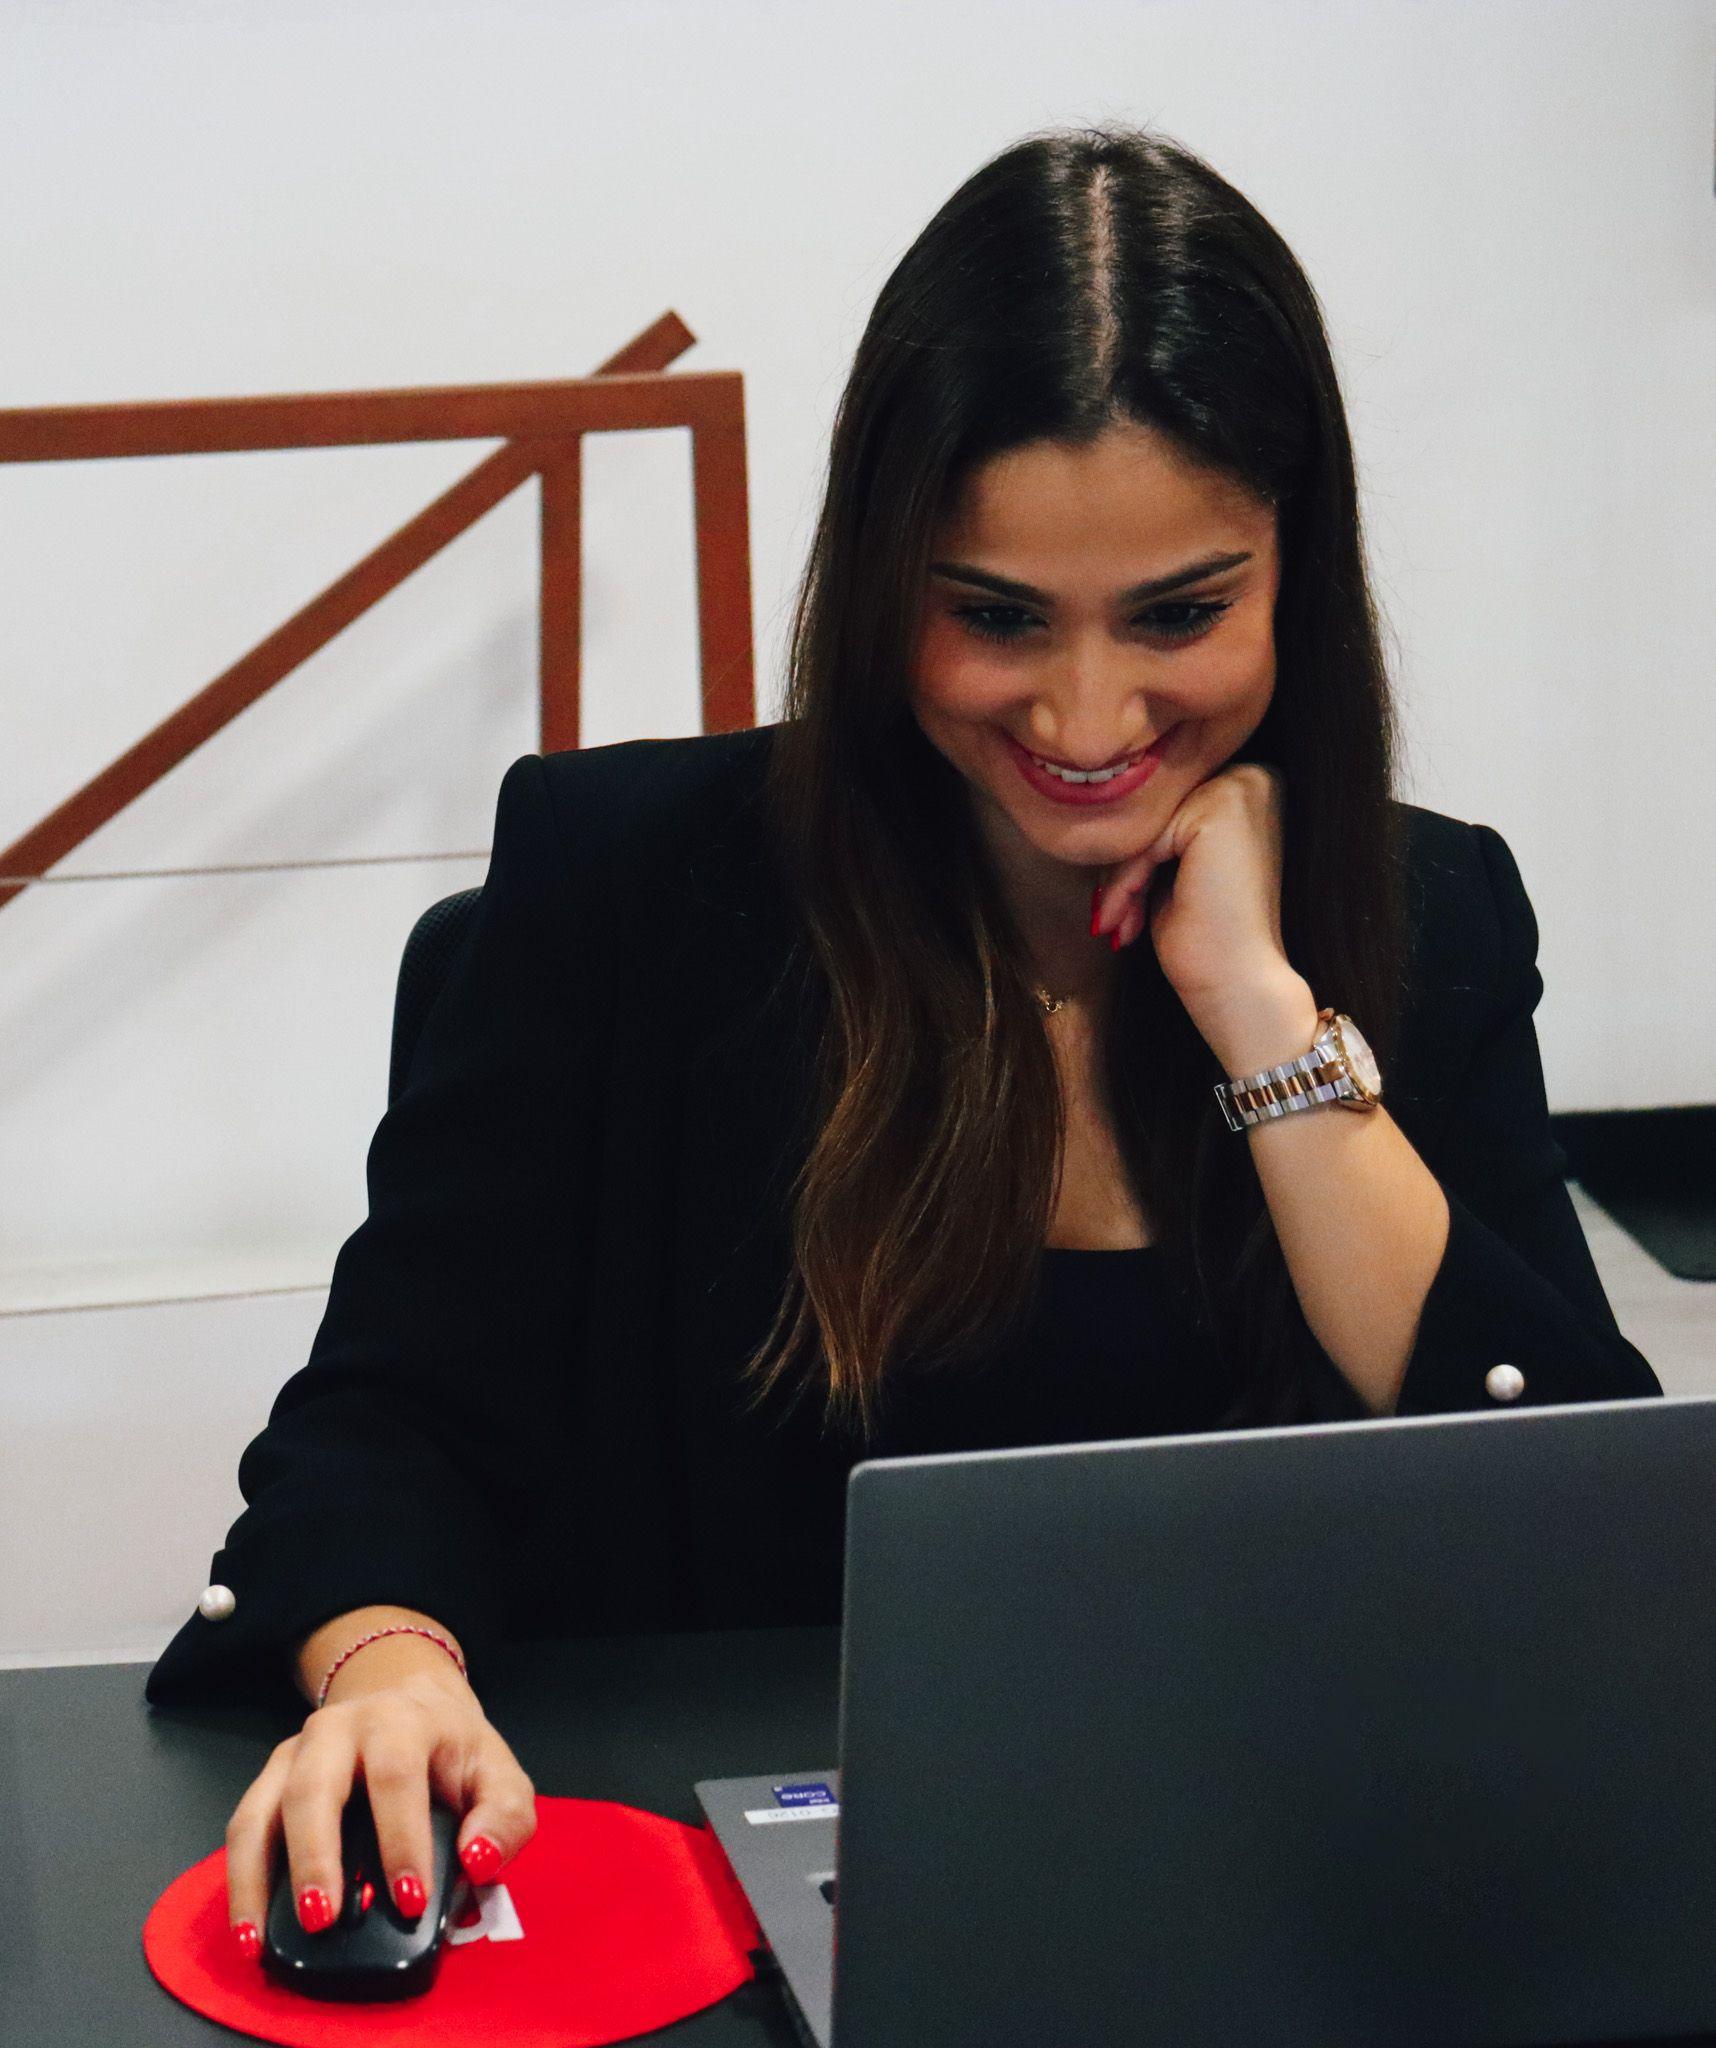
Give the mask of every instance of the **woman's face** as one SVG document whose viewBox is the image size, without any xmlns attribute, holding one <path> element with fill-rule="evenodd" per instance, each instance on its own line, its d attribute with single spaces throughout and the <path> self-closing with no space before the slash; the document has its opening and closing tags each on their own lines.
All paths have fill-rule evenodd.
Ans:
<svg viewBox="0 0 1716 2048">
<path fill-rule="evenodd" d="M 1188 792 L 1217 772 L 1258 728 L 1272 696 L 1275 675 L 1273 615 L 1279 577 L 1275 512 L 1235 484 L 1189 462 L 1157 432 L 1132 424 L 1113 426 L 1085 447 L 1043 440 L 1001 454 L 974 473 L 956 509 L 937 531 L 919 619 L 910 702 L 922 731 L 971 784 L 981 826 L 1010 868 L 1039 866 L 1033 853 L 1075 869 L 1112 865 L 1141 851 L 1157 837 Z M 1136 762 L 1109 782 L 1069 784 L 1031 756 L 1083 772 Z"/>
</svg>

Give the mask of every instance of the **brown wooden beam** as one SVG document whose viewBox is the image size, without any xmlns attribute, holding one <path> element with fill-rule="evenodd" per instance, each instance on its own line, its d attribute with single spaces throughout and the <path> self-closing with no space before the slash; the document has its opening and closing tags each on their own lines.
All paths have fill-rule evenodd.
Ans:
<svg viewBox="0 0 1716 2048">
<path fill-rule="evenodd" d="M 526 442 L 497 450 L 100 772 L 0 854 L 0 909 L 20 893 L 26 883 L 54 865 L 365 612 L 546 463 L 577 462 L 576 439 L 568 443 Z M 578 668 L 575 616 L 570 630 L 562 619 L 555 649 L 544 648 L 543 701 L 544 747 L 569 729 L 576 745 Z M 600 365 L 594 377 L 657 376 L 696 339 L 678 316 L 669 312 Z M 691 412 L 731 408 L 731 387 L 743 389 L 736 372 L 701 378 Z M 555 540 L 556 602 L 563 603 L 566 576 L 577 576 L 577 530 Z M 188 411 L 247 405 L 247 400 L 192 402 Z M 135 412 L 136 408 L 73 408 L 86 414 Z M 733 545 L 729 530 L 716 534 L 717 549 Z M 319 405 L 327 400 L 311 399 L 285 403 Z"/>
<path fill-rule="evenodd" d="M 589 431 L 621 431 L 692 425 L 703 408 L 741 382 L 737 371 L 601 375 L 599 389 L 592 378 L 543 383 L 5 411 L 0 409 L 0 463 L 219 453 L 473 439 L 562 439 Z"/>
<path fill-rule="evenodd" d="M 431 504 L 97 774 L 0 855 L 0 875 L 33 877 L 53 866 L 375 604 L 529 477 L 532 463 L 514 447 L 503 448 Z M 1 908 L 22 886 L 0 886 Z"/>
<path fill-rule="evenodd" d="M 580 744 L 582 481 L 581 444 L 575 440 L 540 466 L 539 745 L 543 753 L 574 749 Z"/>
<path fill-rule="evenodd" d="M 745 423 L 742 384 L 737 382 L 693 429 L 693 483 L 697 557 L 702 719 L 705 732 L 736 730 L 755 724 L 752 610 Z"/>
</svg>

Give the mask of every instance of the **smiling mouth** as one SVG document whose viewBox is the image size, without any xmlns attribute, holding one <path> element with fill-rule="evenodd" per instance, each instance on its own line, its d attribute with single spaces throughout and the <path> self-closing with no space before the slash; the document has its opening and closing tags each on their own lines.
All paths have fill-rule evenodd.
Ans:
<svg viewBox="0 0 1716 2048">
<path fill-rule="evenodd" d="M 1120 805 L 1146 786 L 1157 772 L 1177 724 L 1171 724 L 1143 751 L 1093 769 L 1084 769 L 1038 756 L 1002 728 L 1002 738 L 1018 772 L 1041 800 L 1075 810 L 1091 810 Z"/>
<path fill-rule="evenodd" d="M 1023 749 L 1037 766 L 1049 774 L 1069 784 L 1100 784 L 1114 779 L 1132 767 L 1158 744 L 1162 735 L 1151 745 L 1096 769 L 1085 770 L 1040 756 L 1028 749 Z"/>
</svg>

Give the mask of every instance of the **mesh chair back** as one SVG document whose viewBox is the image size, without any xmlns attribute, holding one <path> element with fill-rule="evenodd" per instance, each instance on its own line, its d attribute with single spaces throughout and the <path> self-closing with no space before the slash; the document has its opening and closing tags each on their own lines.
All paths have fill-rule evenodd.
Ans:
<svg viewBox="0 0 1716 2048">
<path fill-rule="evenodd" d="M 396 989 L 388 1087 L 389 1105 L 397 1098 L 405 1080 L 427 1016 L 443 985 L 461 941 L 473 917 L 481 891 L 476 887 L 436 901 L 418 918 L 408 936 L 402 956 Z"/>
</svg>

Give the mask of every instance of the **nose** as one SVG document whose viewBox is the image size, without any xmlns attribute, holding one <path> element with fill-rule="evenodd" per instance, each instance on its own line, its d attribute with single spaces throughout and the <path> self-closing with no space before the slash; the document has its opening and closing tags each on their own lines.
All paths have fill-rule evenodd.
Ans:
<svg viewBox="0 0 1716 2048">
<path fill-rule="evenodd" d="M 1134 661 L 1121 649 L 1090 647 L 1070 652 L 1056 674 L 1049 677 L 1031 707 L 1029 725 L 1039 751 L 1058 762 L 1089 770 L 1104 767 L 1144 749 L 1156 735 L 1149 704 Z"/>
</svg>

